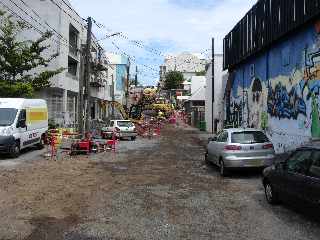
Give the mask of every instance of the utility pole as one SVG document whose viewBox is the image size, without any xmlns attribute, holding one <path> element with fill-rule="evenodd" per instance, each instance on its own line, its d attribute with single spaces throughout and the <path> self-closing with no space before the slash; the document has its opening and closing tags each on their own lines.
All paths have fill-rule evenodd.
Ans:
<svg viewBox="0 0 320 240">
<path fill-rule="evenodd" d="M 113 121 L 115 118 L 115 85 L 114 80 L 114 76 L 113 74 L 111 75 L 112 81 L 112 108 L 111 117 Z"/>
<path fill-rule="evenodd" d="M 213 37 L 212 40 L 212 131 L 213 135 L 215 133 L 214 120 L 214 110 L 215 94 L 215 81 L 214 83 L 215 77 L 215 73 L 214 69 L 215 63 L 215 53 L 214 44 L 215 42 Z"/>
<path fill-rule="evenodd" d="M 87 38 L 85 54 L 85 74 L 84 78 L 85 92 L 85 96 L 86 100 L 85 105 L 85 131 L 88 132 L 90 131 L 90 109 L 91 111 L 90 106 L 91 106 L 90 102 L 91 95 L 90 90 L 90 86 L 91 66 L 91 52 L 92 32 L 92 18 L 88 16 L 87 23 Z"/>
<path fill-rule="evenodd" d="M 136 64 L 136 68 L 135 79 L 135 86 L 139 85 L 138 84 L 138 67 Z"/>
<path fill-rule="evenodd" d="M 78 105 L 78 129 L 79 133 L 83 135 L 84 133 L 84 107 L 83 109 L 84 103 L 84 50 L 83 52 L 84 48 L 85 47 L 81 46 L 80 55 L 80 67 L 79 86 Z"/>
<path fill-rule="evenodd" d="M 127 110 L 129 106 L 128 107 L 129 103 L 129 89 L 130 79 L 129 81 L 130 75 L 130 60 L 128 57 L 127 73 L 127 80 L 125 86 L 126 84 L 125 88 L 126 87 L 125 91 L 126 105 L 125 103 Z"/>
</svg>

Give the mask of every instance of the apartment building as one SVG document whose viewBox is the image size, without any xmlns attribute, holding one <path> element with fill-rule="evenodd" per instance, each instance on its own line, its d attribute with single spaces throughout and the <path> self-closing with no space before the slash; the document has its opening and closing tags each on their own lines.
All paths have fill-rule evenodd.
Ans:
<svg viewBox="0 0 320 240">
<path fill-rule="evenodd" d="M 160 85 L 163 86 L 164 84 L 166 72 L 167 73 L 171 71 L 178 71 L 182 73 L 185 79 L 185 80 L 190 81 L 192 77 L 197 75 L 198 73 L 203 72 L 205 71 L 205 67 L 208 62 L 201 54 L 196 54 L 184 52 L 173 56 L 169 56 L 165 58 L 165 60 L 164 64 L 160 66 Z"/>
<path fill-rule="evenodd" d="M 43 32 L 50 31 L 54 33 L 53 37 L 46 43 L 51 46 L 46 52 L 47 56 L 57 53 L 60 54 L 49 64 L 48 68 L 53 70 L 55 69 L 64 68 L 65 70 L 51 79 L 51 86 L 37 93 L 37 97 L 42 98 L 47 100 L 49 113 L 49 119 L 56 124 L 67 127 L 77 126 L 79 81 L 82 74 L 83 65 L 81 68 L 81 52 L 84 48 L 87 34 L 86 23 L 82 18 L 72 7 L 68 0 L 56 0 L 52 1 L 46 0 L 41 1 L 37 0 L 19 1 L 3 0 L 4 10 L 14 15 L 17 19 L 22 20 L 32 27 L 21 34 L 21 38 L 30 40 L 34 40 L 40 37 Z M 91 119 L 101 119 L 106 117 L 105 101 L 111 101 L 111 81 L 107 79 L 113 75 L 108 75 L 108 70 L 104 70 L 98 74 L 93 71 L 90 78 L 91 96 L 90 115 Z M 92 49 L 92 60 L 93 64 L 99 64 L 108 69 L 108 65 L 108 61 L 103 49 L 99 44 L 97 40 L 93 36 Z M 123 94 L 118 86 L 118 94 Z"/>
</svg>

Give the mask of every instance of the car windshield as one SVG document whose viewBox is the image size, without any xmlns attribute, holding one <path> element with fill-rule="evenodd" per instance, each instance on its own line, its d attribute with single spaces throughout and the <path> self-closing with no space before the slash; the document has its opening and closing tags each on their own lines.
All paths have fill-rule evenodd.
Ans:
<svg viewBox="0 0 320 240">
<path fill-rule="evenodd" d="M 269 140 L 265 134 L 263 132 L 259 131 L 245 131 L 241 132 L 238 132 L 232 133 L 232 139 L 231 137 L 232 143 L 249 144 L 258 143 L 262 143 L 269 142 Z"/>
<path fill-rule="evenodd" d="M 132 122 L 128 121 L 121 121 L 117 122 L 117 125 L 120 127 L 133 127 L 134 126 Z"/>
<path fill-rule="evenodd" d="M 8 126 L 12 125 L 16 117 L 18 109 L 8 108 L 0 108 L 0 126 Z"/>
</svg>

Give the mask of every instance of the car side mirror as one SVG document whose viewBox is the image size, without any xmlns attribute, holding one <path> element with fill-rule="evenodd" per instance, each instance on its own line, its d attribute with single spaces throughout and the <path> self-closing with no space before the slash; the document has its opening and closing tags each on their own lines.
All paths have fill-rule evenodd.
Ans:
<svg viewBox="0 0 320 240">
<path fill-rule="evenodd" d="M 17 125 L 18 128 L 26 128 L 27 126 L 26 125 L 26 121 L 23 119 L 19 120 L 19 121 Z"/>
</svg>

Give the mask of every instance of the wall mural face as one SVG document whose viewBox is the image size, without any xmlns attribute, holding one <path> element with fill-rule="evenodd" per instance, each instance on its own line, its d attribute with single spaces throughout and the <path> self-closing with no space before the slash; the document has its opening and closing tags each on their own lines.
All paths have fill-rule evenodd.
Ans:
<svg viewBox="0 0 320 240">
<path fill-rule="evenodd" d="M 305 32 L 300 34 L 296 38 L 292 39 L 280 46 L 276 46 L 258 60 L 237 69 L 233 81 L 233 87 L 231 92 L 230 103 L 227 119 L 227 124 L 237 127 L 250 127 L 264 129 L 271 139 L 275 146 L 276 151 L 279 153 L 291 150 L 303 144 L 313 138 L 320 138 L 320 22 L 318 22 Z M 256 70 L 253 74 L 249 69 L 254 64 Z"/>
</svg>

